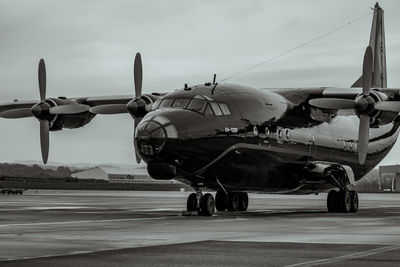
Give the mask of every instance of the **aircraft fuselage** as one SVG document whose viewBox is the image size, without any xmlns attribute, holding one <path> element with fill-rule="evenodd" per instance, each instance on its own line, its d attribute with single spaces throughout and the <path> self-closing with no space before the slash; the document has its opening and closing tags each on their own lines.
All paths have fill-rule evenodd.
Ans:
<svg viewBox="0 0 400 267">
<path fill-rule="evenodd" d="M 399 120 L 391 120 L 398 114 L 390 112 L 380 114 L 370 131 L 370 140 L 367 160 L 363 166 L 358 163 L 357 150 L 359 119 L 356 115 L 346 116 L 310 107 L 308 103 L 309 99 L 319 97 L 325 88 L 265 90 L 229 84 L 208 84 L 175 91 L 165 96 L 154 105 L 154 109 L 145 116 L 137 128 L 135 135 L 135 145 L 144 161 L 149 164 L 163 164 L 176 169 L 176 178 L 188 180 L 191 184 L 201 184 L 215 190 L 221 190 L 221 185 L 229 191 L 292 193 L 313 193 L 333 188 L 332 184 L 326 183 L 308 185 L 302 171 L 305 163 L 313 161 L 333 162 L 352 167 L 356 181 L 377 165 L 391 149 L 395 142 L 399 133 Z"/>
</svg>

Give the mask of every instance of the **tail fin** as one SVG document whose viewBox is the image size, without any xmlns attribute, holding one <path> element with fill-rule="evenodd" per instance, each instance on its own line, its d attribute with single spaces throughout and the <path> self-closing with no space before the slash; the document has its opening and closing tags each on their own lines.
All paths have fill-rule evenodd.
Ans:
<svg viewBox="0 0 400 267">
<path fill-rule="evenodd" d="M 372 47 L 374 58 L 372 79 L 371 83 L 371 87 L 380 88 L 387 88 L 386 58 L 385 42 L 384 21 L 384 12 L 377 2 L 374 8 L 374 12 L 372 24 L 371 29 L 369 45 Z M 363 76 L 362 76 L 350 87 L 362 87 Z"/>
</svg>

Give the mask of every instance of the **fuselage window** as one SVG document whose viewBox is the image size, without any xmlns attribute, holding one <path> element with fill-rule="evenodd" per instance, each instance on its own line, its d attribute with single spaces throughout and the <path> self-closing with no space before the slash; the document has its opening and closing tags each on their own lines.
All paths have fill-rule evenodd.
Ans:
<svg viewBox="0 0 400 267">
<path fill-rule="evenodd" d="M 219 106 L 222 111 L 223 114 L 225 115 L 229 115 L 231 114 L 226 104 L 220 103 L 219 102 Z"/>
<path fill-rule="evenodd" d="M 202 112 L 206 103 L 208 103 L 205 100 L 196 98 L 193 98 L 188 106 L 189 111 L 190 110 L 193 110 L 198 112 Z"/>
<path fill-rule="evenodd" d="M 215 115 L 219 116 L 223 114 L 222 113 L 221 109 L 220 109 L 218 104 L 214 102 L 210 102 L 211 107 L 215 114 Z"/>
<path fill-rule="evenodd" d="M 154 110 L 158 108 L 161 102 L 161 101 L 162 100 L 158 99 L 153 103 L 152 108 L 152 110 Z"/>
<path fill-rule="evenodd" d="M 174 103 L 172 104 L 172 108 L 185 108 L 187 105 L 189 101 L 189 99 L 175 99 Z"/>
<path fill-rule="evenodd" d="M 163 100 L 162 100 L 159 106 L 159 108 L 163 108 L 170 107 L 171 103 L 172 103 L 173 99 L 165 99 Z"/>
</svg>

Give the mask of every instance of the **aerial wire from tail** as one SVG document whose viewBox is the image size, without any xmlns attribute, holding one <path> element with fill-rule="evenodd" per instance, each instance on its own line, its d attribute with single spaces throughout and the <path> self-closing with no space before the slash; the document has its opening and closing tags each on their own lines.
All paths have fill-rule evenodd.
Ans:
<svg viewBox="0 0 400 267">
<path fill-rule="evenodd" d="M 243 70 L 225 78 L 220 81 L 220 83 L 221 83 L 238 76 L 249 71 L 259 67 L 267 63 L 276 59 L 292 52 L 300 48 L 305 46 L 322 38 L 340 30 L 370 15 L 372 11 L 369 11 L 369 12 L 350 21 L 325 33 L 320 35 L 297 46 L 287 50 L 281 53 L 271 57 L 255 65 L 249 67 Z"/>
</svg>

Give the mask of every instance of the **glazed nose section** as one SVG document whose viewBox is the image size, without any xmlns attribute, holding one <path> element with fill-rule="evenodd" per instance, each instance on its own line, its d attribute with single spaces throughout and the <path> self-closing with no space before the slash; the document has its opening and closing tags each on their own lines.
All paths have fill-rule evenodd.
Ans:
<svg viewBox="0 0 400 267">
<path fill-rule="evenodd" d="M 178 138 L 178 134 L 175 126 L 166 118 L 162 116 L 154 116 L 156 117 L 145 118 L 141 121 L 136 129 L 135 134 L 135 143 L 137 148 L 141 154 L 148 156 L 153 156 L 161 152 L 165 145 L 168 139 L 174 139 Z"/>
</svg>

